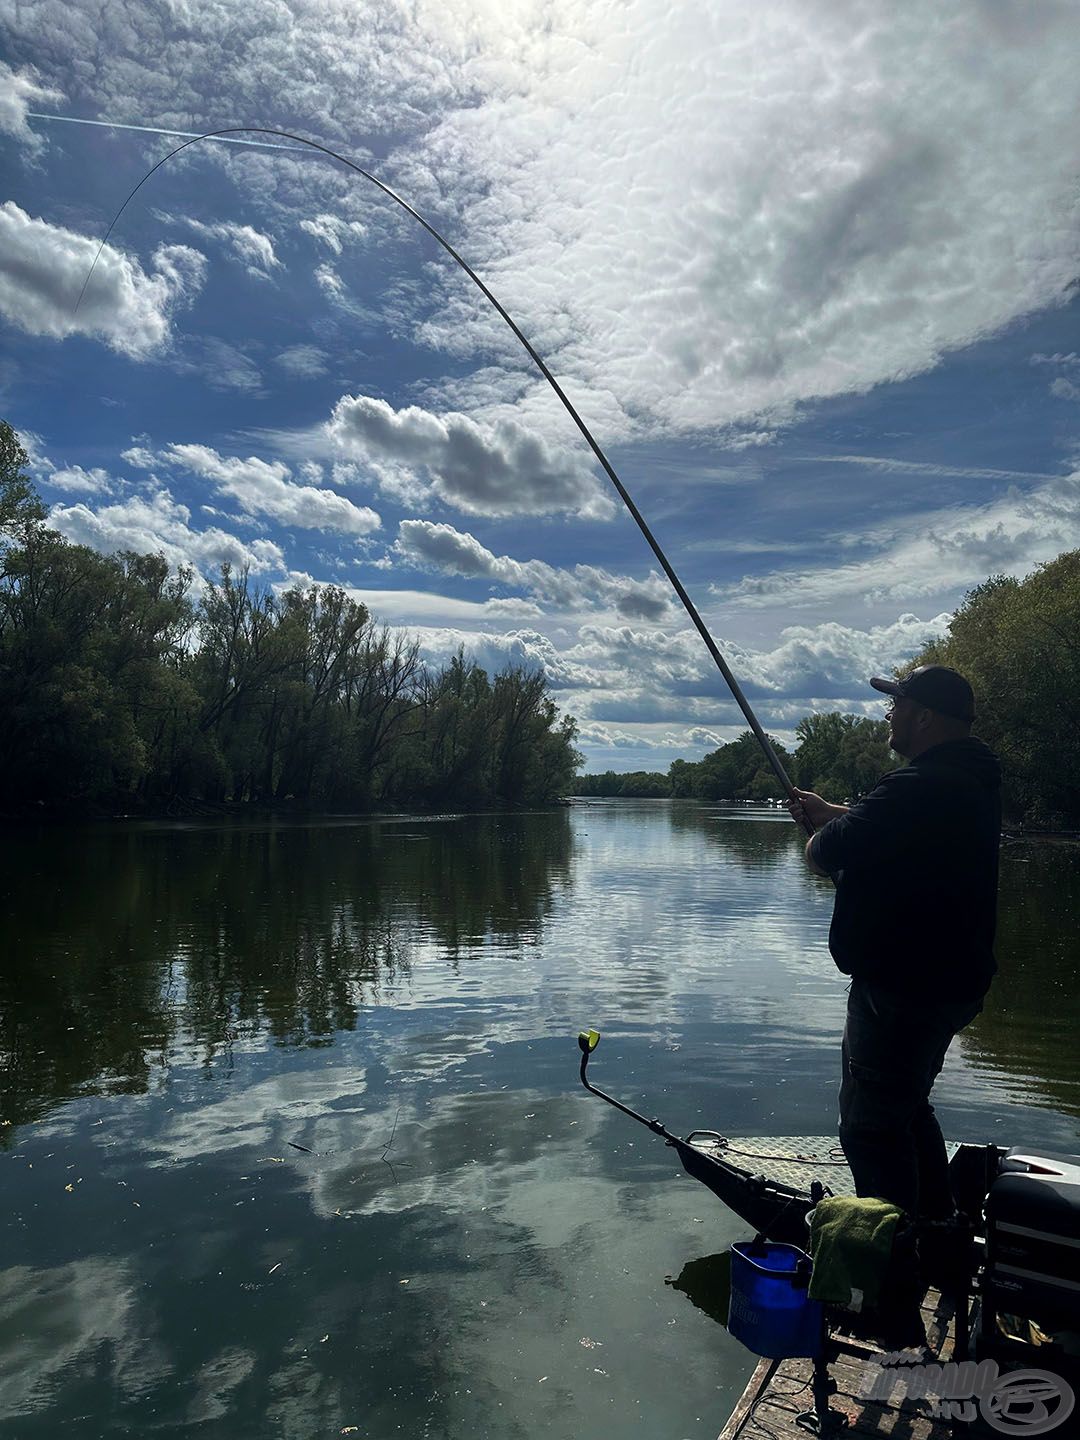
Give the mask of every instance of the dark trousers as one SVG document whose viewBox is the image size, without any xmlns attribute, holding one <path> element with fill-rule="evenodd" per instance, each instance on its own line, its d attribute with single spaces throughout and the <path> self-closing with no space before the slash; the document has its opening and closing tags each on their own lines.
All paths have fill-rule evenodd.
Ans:
<svg viewBox="0 0 1080 1440">
<path fill-rule="evenodd" d="M 908 996 L 855 979 L 850 986 L 842 1052 L 843 1069 L 839 1097 L 841 1145 L 852 1171 L 857 1195 L 887 1199 L 915 1218 L 946 1219 L 954 1210 L 944 1141 L 929 1096 L 953 1037 L 981 1011 L 982 1002 L 941 1002 L 930 996 Z"/>
</svg>

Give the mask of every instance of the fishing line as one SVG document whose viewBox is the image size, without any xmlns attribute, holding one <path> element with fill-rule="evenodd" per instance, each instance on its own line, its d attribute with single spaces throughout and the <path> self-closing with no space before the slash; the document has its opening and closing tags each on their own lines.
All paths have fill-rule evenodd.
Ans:
<svg viewBox="0 0 1080 1440">
<path fill-rule="evenodd" d="M 237 126 L 190 136 L 168 153 L 145 174 L 123 202 L 105 233 L 76 303 L 76 314 L 101 254 L 123 212 L 142 186 L 170 159 L 192 145 L 205 140 L 232 141 L 239 135 L 260 135 L 293 142 L 298 147 L 308 147 L 346 166 L 375 186 L 416 221 L 460 267 L 500 315 L 554 391 L 589 446 L 639 528 L 719 670 L 761 748 L 770 767 L 790 801 L 798 799 L 793 785 L 736 679 L 669 560 L 596 439 L 541 356 L 494 294 L 451 244 L 417 210 L 378 177 L 325 145 L 292 133 L 263 127 Z M 802 822 L 809 835 L 814 829 L 806 820 Z"/>
</svg>

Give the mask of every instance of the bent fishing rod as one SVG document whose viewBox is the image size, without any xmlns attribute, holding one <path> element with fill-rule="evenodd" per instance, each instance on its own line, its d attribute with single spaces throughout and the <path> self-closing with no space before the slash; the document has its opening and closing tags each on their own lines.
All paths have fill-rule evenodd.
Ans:
<svg viewBox="0 0 1080 1440">
<path fill-rule="evenodd" d="M 185 140 L 156 163 L 133 188 L 113 218 L 101 242 L 74 308 L 77 312 L 104 247 L 131 200 L 155 172 L 183 150 L 203 141 L 222 140 L 244 134 L 257 134 L 291 141 L 334 159 L 367 180 L 414 219 L 459 266 L 499 314 L 557 396 L 589 446 L 644 537 L 704 643 L 759 744 L 768 763 L 789 800 L 798 802 L 795 788 L 727 662 L 666 555 L 602 449 L 545 361 L 487 285 L 448 241 L 426 218 L 382 180 L 346 157 L 320 143 L 286 131 L 252 126 L 235 126 L 204 133 Z M 804 817 L 801 823 L 808 834 L 813 834 L 813 827 Z"/>
</svg>

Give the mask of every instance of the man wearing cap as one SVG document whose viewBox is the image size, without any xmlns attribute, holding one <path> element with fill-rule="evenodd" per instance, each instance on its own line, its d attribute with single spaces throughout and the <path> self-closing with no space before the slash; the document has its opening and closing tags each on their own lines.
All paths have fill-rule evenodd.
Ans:
<svg viewBox="0 0 1080 1440">
<path fill-rule="evenodd" d="M 970 734 L 975 712 L 972 688 L 960 674 L 946 666 L 921 666 L 899 681 L 871 678 L 872 687 L 891 695 L 889 745 L 909 763 L 885 775 L 871 793 L 851 807 L 830 804 L 814 793 L 799 791 L 787 808 L 817 830 L 806 846 L 806 862 L 815 873 L 833 876 L 837 889 L 828 946 L 839 969 L 852 977 L 842 1051 L 839 1136 L 860 1196 L 879 1196 L 924 1219 L 945 1219 L 954 1212 L 944 1142 L 929 1096 L 953 1037 L 978 1014 L 996 967 L 993 954 L 1000 832 L 1000 765 L 988 746 Z"/>
</svg>

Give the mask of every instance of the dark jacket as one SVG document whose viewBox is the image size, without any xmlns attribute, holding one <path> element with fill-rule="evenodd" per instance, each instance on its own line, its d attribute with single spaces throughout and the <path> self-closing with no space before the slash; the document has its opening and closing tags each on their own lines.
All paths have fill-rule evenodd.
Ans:
<svg viewBox="0 0 1080 1440">
<path fill-rule="evenodd" d="M 937 745 L 881 779 L 874 791 L 817 833 L 810 849 L 815 862 L 837 879 L 837 891 L 828 945 L 840 971 L 925 1000 L 977 1000 L 985 994 L 996 968 L 993 954 L 1001 819 L 999 760 L 982 741 L 970 737 Z"/>
</svg>

